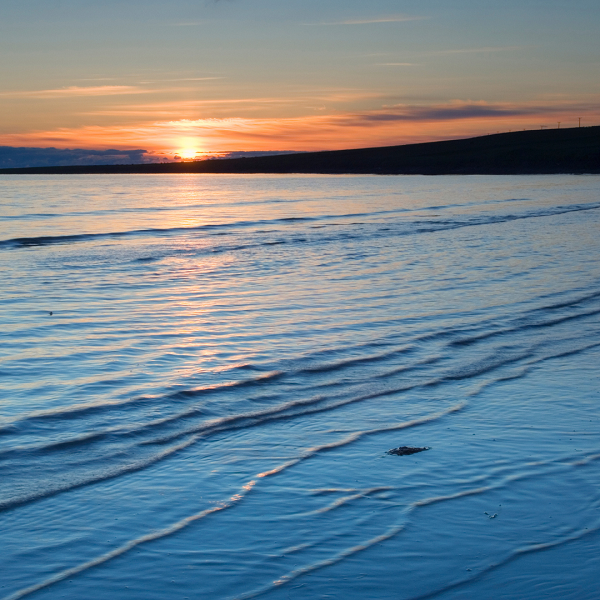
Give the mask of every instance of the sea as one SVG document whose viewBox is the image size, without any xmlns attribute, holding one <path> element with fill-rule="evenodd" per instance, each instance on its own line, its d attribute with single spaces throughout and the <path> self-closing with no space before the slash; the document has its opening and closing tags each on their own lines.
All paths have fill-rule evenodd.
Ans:
<svg viewBox="0 0 600 600">
<path fill-rule="evenodd" d="M 600 583 L 600 176 L 349 176 L 168 174 L 162 175 L 0 176 L 0 599 L 5 600 L 247 600 L 400 600 L 599 599 Z"/>
</svg>

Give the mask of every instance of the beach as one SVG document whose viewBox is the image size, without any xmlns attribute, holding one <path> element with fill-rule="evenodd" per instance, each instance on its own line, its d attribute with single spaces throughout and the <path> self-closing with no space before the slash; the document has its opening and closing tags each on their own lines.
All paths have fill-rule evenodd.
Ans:
<svg viewBox="0 0 600 600">
<path fill-rule="evenodd" d="M 595 600 L 600 582 L 600 266 L 600 175 L 459 176 L 224 175 L 166 174 L 162 175 L 0 175 L 1 350 L 0 451 L 0 599 L 73 599 L 304 599 L 386 600 L 506 598 Z M 429 449 L 409 455 L 387 454 L 401 445 Z"/>
</svg>

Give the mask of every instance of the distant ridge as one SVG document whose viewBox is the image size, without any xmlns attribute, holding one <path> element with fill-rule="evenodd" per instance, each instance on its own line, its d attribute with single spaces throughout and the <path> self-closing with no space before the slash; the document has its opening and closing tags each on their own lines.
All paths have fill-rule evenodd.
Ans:
<svg viewBox="0 0 600 600">
<path fill-rule="evenodd" d="M 60 167 L 40 167 L 0 169 L 0 174 L 87 174 L 200 173 L 262 173 L 283 174 L 287 173 L 326 174 L 407 174 L 439 175 L 450 174 L 523 174 L 600 173 L 600 126 L 579 128 L 534 130 L 497 134 L 465 139 L 394 146 L 231 159 L 198 161 L 194 162 Z"/>
</svg>

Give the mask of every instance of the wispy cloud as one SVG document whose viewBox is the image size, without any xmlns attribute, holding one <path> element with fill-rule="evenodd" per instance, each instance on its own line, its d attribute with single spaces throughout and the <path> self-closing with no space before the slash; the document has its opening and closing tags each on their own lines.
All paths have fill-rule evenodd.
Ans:
<svg viewBox="0 0 600 600">
<path fill-rule="evenodd" d="M 147 103 L 118 105 L 107 109 L 88 111 L 81 114 L 94 115 L 109 115 L 152 116 L 156 117 L 175 116 L 204 109 L 218 108 L 236 110 L 247 110 L 251 108 L 259 108 L 277 106 L 286 106 L 298 104 L 298 97 L 252 97 L 250 98 L 220 98 L 200 100 L 177 100 L 161 102 L 151 102 Z"/>
<path fill-rule="evenodd" d="M 197 77 L 175 78 L 150 79 L 137 81 L 141 85 L 158 84 L 166 82 L 192 82 L 209 81 L 222 80 L 227 78 L 220 76 L 207 76 L 205 77 Z"/>
<path fill-rule="evenodd" d="M 207 76 L 205 77 L 192 77 L 175 79 L 165 80 L 166 81 L 199 81 L 220 80 L 226 78 L 222 76 Z"/>
<path fill-rule="evenodd" d="M 436 51 L 429 53 L 430 54 L 444 55 L 457 54 L 482 53 L 500 52 L 516 50 L 520 50 L 524 48 L 523 46 L 498 46 L 496 47 L 484 47 L 470 48 L 452 49 Z"/>
<path fill-rule="evenodd" d="M 26 91 L 16 91 L 0 93 L 0 97 L 27 98 L 39 98 L 43 99 L 94 96 L 128 95 L 133 94 L 141 94 L 150 93 L 152 90 L 143 89 L 133 86 L 127 86 L 108 85 L 104 86 L 91 86 L 87 87 L 73 86 L 63 88 L 42 90 Z"/>
<path fill-rule="evenodd" d="M 396 23 L 428 19 L 430 17 L 403 15 L 391 15 L 393 16 L 370 17 L 359 19 L 348 19 L 339 21 L 315 23 L 317 25 L 362 25 L 388 23 Z"/>
<path fill-rule="evenodd" d="M 168 26 L 177 27 L 189 27 L 198 26 L 203 24 L 207 22 L 202 20 L 201 20 L 199 21 L 180 22 L 172 23 L 167 23 Z"/>
<path fill-rule="evenodd" d="M 317 91 L 296 90 L 286 96 L 226 98 L 219 97 L 199 100 L 175 100 L 156 102 L 125 103 L 95 110 L 86 111 L 80 114 L 100 116 L 120 116 L 162 118 L 192 118 L 200 112 L 213 111 L 217 110 L 221 118 L 224 113 L 249 114 L 266 109 L 271 110 L 284 107 L 291 108 L 319 103 L 318 111 L 327 108 L 321 104 L 341 106 L 362 101 L 385 100 L 381 93 L 361 90 L 343 89 L 326 90 Z"/>
</svg>

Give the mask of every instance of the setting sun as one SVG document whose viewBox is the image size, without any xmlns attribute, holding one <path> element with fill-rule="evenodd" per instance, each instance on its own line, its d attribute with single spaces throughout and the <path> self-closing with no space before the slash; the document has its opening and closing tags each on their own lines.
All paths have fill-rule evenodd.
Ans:
<svg viewBox="0 0 600 600">
<path fill-rule="evenodd" d="M 194 148 L 186 148 L 178 151 L 177 153 L 182 159 L 187 160 L 191 160 L 195 158 L 199 153 L 199 151 Z"/>
</svg>

